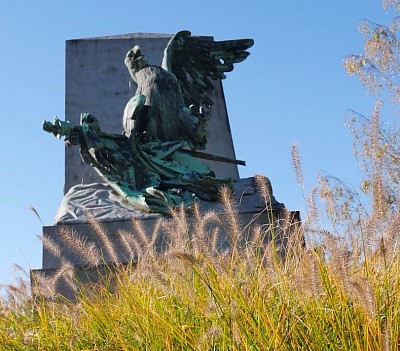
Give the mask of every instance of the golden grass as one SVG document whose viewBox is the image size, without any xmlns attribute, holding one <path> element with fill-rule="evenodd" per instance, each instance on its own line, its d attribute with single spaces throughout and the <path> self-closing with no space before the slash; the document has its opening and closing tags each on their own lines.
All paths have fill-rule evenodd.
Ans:
<svg viewBox="0 0 400 351">
<path fill-rule="evenodd" d="M 188 214 L 181 209 L 172 213 L 172 220 L 158 224 L 155 231 L 148 234 L 140 222 L 134 221 L 132 233 L 121 232 L 120 236 L 125 238 L 126 254 L 136 258 L 135 265 L 122 266 L 108 275 L 106 281 L 90 290 L 81 288 L 76 280 L 68 274 L 70 267 L 66 261 L 58 275 L 75 285 L 78 297 L 76 302 L 46 299 L 51 294 L 53 281 L 39 282 L 42 294 L 32 301 L 25 282 L 7 287 L 8 297 L 3 297 L 0 312 L 0 343 L 4 350 L 319 350 L 395 350 L 399 348 L 400 332 L 400 262 L 397 231 L 400 215 L 395 213 L 385 227 L 374 220 L 365 219 L 365 229 L 369 229 L 368 250 L 363 240 L 352 241 L 322 230 L 306 231 L 306 226 L 279 225 L 287 230 L 288 239 L 284 258 L 278 253 L 276 243 L 266 240 L 266 231 L 257 225 L 243 243 L 244 232 L 239 225 L 229 193 L 226 188 L 221 194 L 230 233 L 231 247 L 222 251 L 217 250 L 220 232 L 208 224 L 221 222 L 221 217 L 213 213 L 202 214 L 198 208 L 193 210 L 194 225 L 188 225 Z M 154 248 L 159 228 L 167 229 L 170 239 L 167 251 L 160 253 Z M 78 251 L 91 244 L 66 231 Z M 303 236 L 319 236 L 318 240 L 308 240 L 308 245 L 304 248 Z M 267 184 L 261 185 L 262 196 L 267 198 Z M 107 256 L 112 257 L 116 250 L 108 249 Z M 92 224 L 98 231 L 103 230 L 100 225 Z"/>
</svg>

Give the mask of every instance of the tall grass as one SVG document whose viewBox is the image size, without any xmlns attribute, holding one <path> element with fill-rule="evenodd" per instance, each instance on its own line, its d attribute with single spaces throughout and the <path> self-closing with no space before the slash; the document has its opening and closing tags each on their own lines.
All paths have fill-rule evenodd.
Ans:
<svg viewBox="0 0 400 351">
<path fill-rule="evenodd" d="M 5 350 L 398 350 L 400 340 L 400 268 L 398 229 L 400 213 L 393 213 L 388 223 L 381 223 L 371 215 L 358 224 L 363 237 L 342 237 L 333 231 L 322 230 L 318 221 L 305 221 L 302 226 L 292 226 L 281 218 L 278 226 L 288 234 L 285 256 L 280 255 L 277 242 L 266 240 L 267 233 L 265 228 L 255 226 L 250 235 L 242 230 L 234 211 L 234 205 L 227 189 L 223 189 L 221 198 L 225 208 L 225 216 L 202 212 L 196 207 L 191 215 L 195 223 L 190 226 L 187 213 L 182 210 L 174 211 L 170 220 L 159 223 L 151 234 L 138 221 L 133 222 L 134 231 L 120 233 L 127 254 L 135 258 L 135 263 L 116 267 L 102 283 L 88 289 L 72 278 L 66 261 L 59 274 L 75 286 L 78 301 L 72 302 L 60 299 L 46 299 L 46 292 L 59 276 L 39 282 L 42 294 L 31 299 L 26 282 L 6 287 L 7 296 L 2 299 L 0 314 L 0 346 Z M 79 254 L 87 253 L 87 262 L 98 263 L 92 257 L 97 252 L 90 243 L 84 241 L 71 232 L 65 232 Z M 228 221 L 231 246 L 222 251 L 217 248 L 221 234 L 218 227 L 209 224 L 221 222 L 222 218 Z M 155 244 L 160 227 L 168 231 L 170 241 L 168 249 L 162 253 L 157 252 Z M 324 200 L 335 201 L 330 183 L 326 181 L 320 189 Z M 261 197 L 268 199 L 268 185 L 258 178 Z M 92 221 L 102 240 L 107 240 L 103 228 Z M 113 257 L 116 251 L 107 245 L 107 257 Z M 308 213 L 322 212 L 311 208 Z M 277 227 L 273 225 L 266 229 L 270 231 Z M 266 211 L 271 211 L 266 201 Z M 307 247 L 302 241 L 307 237 Z"/>
</svg>

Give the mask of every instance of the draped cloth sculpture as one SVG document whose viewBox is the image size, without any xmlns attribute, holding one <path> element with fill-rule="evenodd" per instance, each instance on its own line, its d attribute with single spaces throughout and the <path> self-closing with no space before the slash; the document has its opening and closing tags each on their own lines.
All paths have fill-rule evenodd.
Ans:
<svg viewBox="0 0 400 351">
<path fill-rule="evenodd" d="M 203 154 L 195 150 L 203 150 L 207 142 L 206 135 L 206 128 L 212 102 L 207 95 L 213 90 L 212 80 L 225 78 L 224 72 L 232 71 L 234 63 L 242 62 L 249 54 L 246 50 L 254 44 L 252 39 L 244 39 L 218 42 L 192 37 L 188 31 L 181 31 L 170 40 L 164 52 L 162 66 L 149 66 L 137 45 L 126 54 L 125 63 L 131 76 L 138 85 L 136 93 L 126 105 L 123 117 L 123 127 L 124 131 L 122 135 L 108 134 L 102 131 L 96 117 L 89 113 L 82 113 L 79 127 L 55 118 L 53 123 L 45 121 L 42 126 L 44 130 L 52 133 L 59 138 L 65 136 L 66 145 L 80 145 L 80 153 L 84 162 L 93 166 L 99 175 L 119 194 L 122 203 L 144 212 L 167 212 L 169 208 L 183 205 L 188 209 L 196 198 L 211 201 L 217 200 L 218 189 L 223 185 L 231 186 L 230 178 L 217 178 L 209 167 L 195 158 Z M 232 162 L 236 160 L 224 160 Z"/>
</svg>

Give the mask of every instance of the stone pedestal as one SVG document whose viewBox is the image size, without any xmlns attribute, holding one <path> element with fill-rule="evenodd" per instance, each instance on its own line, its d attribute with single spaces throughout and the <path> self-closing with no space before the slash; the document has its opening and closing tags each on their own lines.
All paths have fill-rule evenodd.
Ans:
<svg viewBox="0 0 400 351">
<path fill-rule="evenodd" d="M 53 289 L 49 295 L 60 295 L 72 300 L 77 296 L 70 279 L 71 275 L 79 282 L 85 284 L 98 284 L 102 279 L 121 265 L 134 262 L 136 258 L 133 242 L 141 242 L 140 236 L 132 223 L 132 218 L 140 220 L 142 226 L 150 239 L 161 217 L 165 223 L 157 229 L 158 232 L 154 247 L 155 251 L 161 254 L 167 251 L 174 235 L 168 222 L 172 223 L 174 230 L 178 226 L 174 219 L 159 215 L 139 216 L 118 204 L 114 206 L 114 218 L 102 218 L 109 205 L 106 200 L 102 203 L 101 198 L 111 198 L 105 195 L 101 196 L 95 190 L 91 196 L 87 188 L 78 188 L 74 197 L 65 197 L 70 204 L 65 204 L 65 212 L 63 216 L 63 223 L 43 228 L 44 241 L 42 269 L 31 271 L 32 280 L 40 282 L 47 281 L 43 284 L 54 284 Z M 272 194 L 270 203 L 266 204 L 262 198 L 253 178 L 236 180 L 234 196 L 235 210 L 238 219 L 241 232 L 239 246 L 251 240 L 255 227 L 262 227 L 264 244 L 273 240 L 284 256 L 286 244 L 291 231 L 296 229 L 300 221 L 299 212 L 288 212 L 282 203 L 277 202 Z M 230 224 L 225 215 L 223 206 L 218 203 L 199 202 L 200 210 L 204 213 L 212 211 L 217 213 L 220 223 L 212 222 L 208 223 L 206 229 L 210 234 L 218 229 L 217 251 L 222 252 L 231 247 L 232 243 Z M 82 190 L 88 200 L 97 193 L 98 205 L 92 213 L 87 206 L 87 211 L 96 221 L 96 226 L 87 222 L 84 211 L 71 213 L 70 209 L 80 207 L 76 202 L 79 198 Z M 90 252 L 84 252 L 75 246 L 70 237 L 78 237 L 85 240 L 86 245 L 92 246 L 100 254 L 98 264 L 94 265 L 89 256 Z M 188 240 L 196 240 L 195 233 L 196 218 L 188 211 L 186 215 Z M 129 242 L 131 247 L 122 239 L 121 235 Z M 64 271 L 67 262 L 69 272 Z M 94 189 L 99 188 L 93 184 Z M 268 179 L 264 179 L 268 185 Z M 100 187 L 104 193 L 104 187 Z M 107 190 L 112 192 L 111 188 Z"/>
</svg>

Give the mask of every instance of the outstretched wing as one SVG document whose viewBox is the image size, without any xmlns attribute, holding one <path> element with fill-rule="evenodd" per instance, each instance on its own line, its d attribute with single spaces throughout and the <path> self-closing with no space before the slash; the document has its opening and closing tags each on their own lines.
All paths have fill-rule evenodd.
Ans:
<svg viewBox="0 0 400 351">
<path fill-rule="evenodd" d="M 227 76 L 223 73 L 232 71 L 235 63 L 238 63 L 246 59 L 249 54 L 246 50 L 251 47 L 255 42 L 251 39 L 243 39 L 223 41 L 214 41 L 210 38 L 202 37 L 192 37 L 190 31 L 181 31 L 172 37 L 165 50 L 162 67 L 176 76 L 180 84 L 186 106 L 194 105 L 198 108 L 202 105 L 212 105 L 213 101 L 208 96 L 214 89 L 212 80 L 223 79 Z"/>
</svg>

